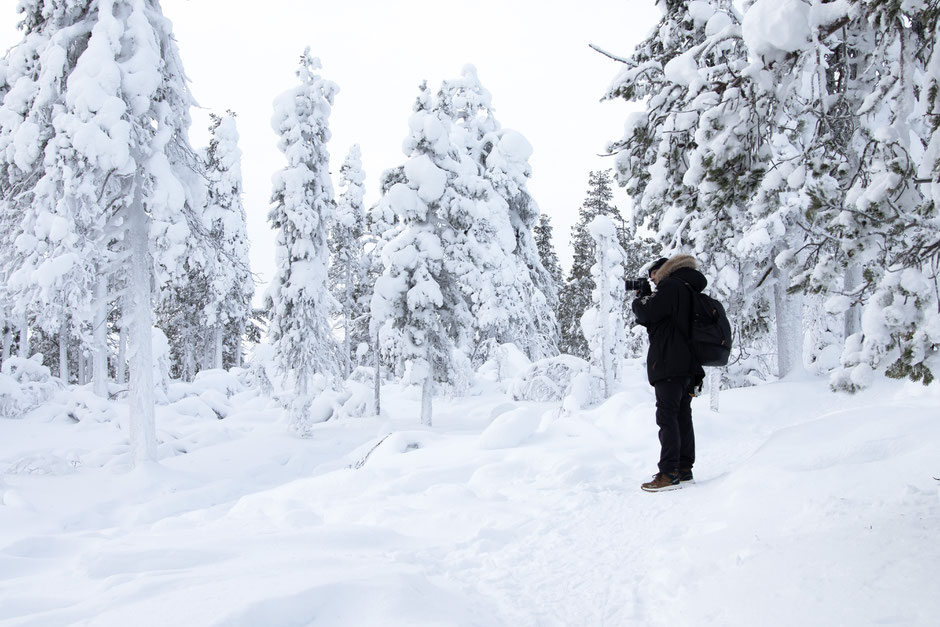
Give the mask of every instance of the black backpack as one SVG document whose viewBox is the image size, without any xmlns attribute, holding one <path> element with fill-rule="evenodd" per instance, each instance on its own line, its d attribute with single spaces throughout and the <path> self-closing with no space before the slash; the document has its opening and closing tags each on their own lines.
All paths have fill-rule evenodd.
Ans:
<svg viewBox="0 0 940 627">
<path fill-rule="evenodd" d="M 683 281 L 691 293 L 691 307 L 690 336 L 686 336 L 685 332 L 679 327 L 680 332 L 688 342 L 694 356 L 701 366 L 726 366 L 729 360 L 732 343 L 732 333 L 731 326 L 723 306 L 719 301 L 695 290 L 692 286 Z"/>
</svg>

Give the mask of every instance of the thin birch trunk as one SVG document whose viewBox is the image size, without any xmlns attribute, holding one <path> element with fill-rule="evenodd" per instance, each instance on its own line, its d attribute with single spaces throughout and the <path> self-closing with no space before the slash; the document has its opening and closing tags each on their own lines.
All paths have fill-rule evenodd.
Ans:
<svg viewBox="0 0 940 627">
<path fill-rule="evenodd" d="M 213 368 L 218 369 L 223 368 L 223 349 L 224 345 L 223 341 L 224 333 L 224 329 L 222 326 L 218 326 L 214 329 L 213 344 Z"/>
<path fill-rule="evenodd" d="M 99 277 L 96 287 L 96 297 L 94 321 L 94 351 L 92 355 L 93 361 L 93 373 L 94 393 L 101 398 L 108 398 L 108 356 L 109 352 L 108 343 L 108 327 L 107 323 L 108 303 L 107 295 L 108 291 L 108 283 L 106 277 Z"/>
<path fill-rule="evenodd" d="M 776 280 L 774 284 L 774 302 L 775 320 L 777 335 L 778 375 L 781 379 L 797 370 L 802 369 L 802 308 L 803 300 L 800 294 L 787 294 L 788 274 L 783 270 L 775 268 L 774 273 Z"/>
<path fill-rule="evenodd" d="M 426 349 L 426 357 L 428 364 L 428 370 L 422 388 L 421 423 L 429 427 L 432 427 L 432 407 L 434 384 L 434 379 L 433 364 L 430 347 Z"/>
<path fill-rule="evenodd" d="M 844 339 L 861 331 L 861 308 L 858 304 L 854 304 L 844 313 Z M 843 289 L 844 293 L 849 294 L 853 294 L 861 284 L 862 278 L 861 266 L 854 264 L 850 264 L 845 271 Z"/>
<path fill-rule="evenodd" d="M 381 416 L 381 361 L 379 347 L 378 332 L 374 339 L 373 351 L 374 361 L 374 396 L 375 412 L 377 416 Z"/>
<path fill-rule="evenodd" d="M 13 336 L 12 331 L 9 326 L 4 326 L 2 342 L 2 362 L 6 362 L 10 357 L 11 353 Z"/>
<path fill-rule="evenodd" d="M 182 379 L 187 382 L 192 382 L 194 378 L 196 369 L 195 362 L 195 351 L 191 341 L 183 341 L 182 371 Z M 183 332 L 185 337 L 190 338 L 189 327 L 184 327 Z"/>
<path fill-rule="evenodd" d="M 234 346 L 235 362 L 236 367 L 241 368 L 243 367 L 243 339 L 245 335 L 246 325 L 243 319 L 239 323 L 238 330 L 238 334 L 235 340 Z"/>
<path fill-rule="evenodd" d="M 719 412 L 719 396 L 721 381 L 721 372 L 716 368 L 711 368 L 708 377 L 708 381 L 710 405 L 710 409 L 714 412 Z"/>
<path fill-rule="evenodd" d="M 346 280 L 345 281 L 345 299 L 343 315 L 344 315 L 344 356 L 345 360 L 344 371 L 344 380 L 349 378 L 351 370 L 350 333 L 350 305 L 352 298 L 351 275 L 350 262 L 347 260 L 345 267 Z"/>
<path fill-rule="evenodd" d="M 29 335 L 28 322 L 24 315 L 19 330 L 19 339 L 18 356 L 25 359 L 29 357 Z"/>
<path fill-rule="evenodd" d="M 58 338 L 59 358 L 59 377 L 65 384 L 69 384 L 68 344 L 69 339 L 68 326 L 68 319 L 67 315 L 63 314 L 61 321 Z"/>
<path fill-rule="evenodd" d="M 88 381 L 87 376 L 87 361 L 85 352 L 83 347 L 80 346 L 78 350 L 78 385 L 82 386 L 86 385 Z"/>
<path fill-rule="evenodd" d="M 120 385 L 124 385 L 127 381 L 126 375 L 127 371 L 127 331 L 125 323 L 122 318 L 118 347 L 117 360 L 115 367 L 116 382 Z"/>
<path fill-rule="evenodd" d="M 153 373 L 151 267 L 149 248 L 148 220 L 144 212 L 140 189 L 138 184 L 133 203 L 130 209 L 128 236 L 132 260 L 129 264 L 130 340 L 129 430 L 132 455 L 136 465 L 157 460 L 157 451 L 155 424 L 154 387 Z"/>
</svg>

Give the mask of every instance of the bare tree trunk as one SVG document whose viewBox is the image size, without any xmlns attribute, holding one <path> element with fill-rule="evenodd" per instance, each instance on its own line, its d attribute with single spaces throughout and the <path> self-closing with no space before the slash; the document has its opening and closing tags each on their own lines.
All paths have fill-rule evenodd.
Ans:
<svg viewBox="0 0 940 627">
<path fill-rule="evenodd" d="M 428 370 L 422 388 L 421 423 L 429 427 L 432 427 L 432 407 L 434 384 L 434 375 L 430 347 L 428 347 L 426 353 L 426 358 L 428 362 Z"/>
<path fill-rule="evenodd" d="M 29 357 L 29 334 L 28 321 L 24 315 L 19 330 L 19 339 L 18 356 L 25 359 Z"/>
<path fill-rule="evenodd" d="M 127 236 L 131 250 L 132 261 L 129 265 L 130 339 L 130 371 L 129 404 L 130 443 L 134 461 L 137 465 L 157 459 L 155 420 L 152 345 L 153 339 L 151 278 L 151 265 L 149 249 L 148 219 L 144 212 L 140 189 L 138 184 L 130 214 Z"/>
<path fill-rule="evenodd" d="M 856 333 L 861 332 L 861 308 L 858 304 L 854 304 L 844 313 L 844 337 L 847 338 Z M 862 278 L 861 268 L 856 264 L 851 264 L 846 269 L 844 277 L 844 292 L 847 294 L 853 294 L 861 284 Z"/>
<path fill-rule="evenodd" d="M 213 368 L 218 369 L 223 368 L 223 343 L 224 327 L 220 325 L 214 329 L 213 338 L 213 353 L 212 358 Z"/>
<path fill-rule="evenodd" d="M 708 381 L 710 404 L 710 409 L 714 412 L 719 412 L 719 396 L 721 381 L 721 372 L 716 368 L 711 368 L 708 377 Z"/>
<path fill-rule="evenodd" d="M 68 319 L 67 315 L 63 313 L 58 337 L 59 359 L 59 378 L 67 385 L 69 381 L 68 344 L 69 340 L 68 323 Z"/>
<path fill-rule="evenodd" d="M 2 341 L 2 354 L 0 354 L 0 361 L 5 362 L 8 360 L 11 354 L 12 344 L 12 330 L 8 325 L 4 325 Z"/>
<path fill-rule="evenodd" d="M 117 360 L 115 367 L 116 382 L 120 385 L 124 385 L 127 381 L 126 377 L 127 355 L 127 331 L 125 323 L 122 316 L 118 347 Z"/>
<path fill-rule="evenodd" d="M 100 276 L 96 285 L 96 296 L 94 322 L 94 350 L 92 355 L 93 363 L 93 373 L 94 393 L 101 398 L 108 398 L 108 357 L 109 353 L 108 342 L 108 326 L 107 322 L 108 304 L 108 282 L 106 277 Z"/>
<path fill-rule="evenodd" d="M 795 371 L 802 369 L 802 346 L 803 342 L 802 321 L 802 308 L 803 300 L 801 294 L 787 294 L 788 280 L 788 274 L 783 270 L 775 267 L 774 299 L 775 319 L 777 335 L 778 377 L 783 378 Z"/>
<path fill-rule="evenodd" d="M 343 346 L 344 356 L 344 380 L 349 378 L 351 371 L 350 323 L 350 316 L 352 297 L 352 287 L 351 282 L 352 278 L 351 263 L 347 258 L 344 269 L 345 273 L 345 301 L 343 305 L 344 331 L 344 342 Z"/>
<path fill-rule="evenodd" d="M 86 385 L 88 381 L 87 376 L 87 361 L 84 347 L 80 346 L 78 348 L 78 385 L 82 386 Z"/>
<path fill-rule="evenodd" d="M 239 368 L 243 368 L 243 339 L 245 335 L 246 327 L 245 320 L 240 320 L 238 328 L 238 334 L 234 342 L 234 354 L 235 366 Z"/>
<path fill-rule="evenodd" d="M 375 411 L 377 416 L 381 415 L 381 360 L 380 355 L 378 334 L 376 331 L 373 348 L 374 364 L 374 397 Z"/>
<path fill-rule="evenodd" d="M 182 379 L 187 382 L 192 382 L 196 373 L 195 354 L 195 349 L 190 341 L 186 339 L 181 343 L 183 344 L 182 367 Z M 190 337 L 189 327 L 184 327 L 183 331 L 185 339 Z"/>
</svg>

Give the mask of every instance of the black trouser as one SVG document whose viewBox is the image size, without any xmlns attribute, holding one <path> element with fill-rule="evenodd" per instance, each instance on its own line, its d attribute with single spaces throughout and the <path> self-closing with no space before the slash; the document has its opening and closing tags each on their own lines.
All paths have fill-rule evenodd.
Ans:
<svg viewBox="0 0 940 627">
<path fill-rule="evenodd" d="M 692 389 L 690 377 L 675 377 L 654 383 L 656 402 L 656 421 L 659 428 L 659 438 L 661 445 L 661 454 L 659 464 L 660 472 L 675 473 L 680 469 L 691 469 L 695 460 L 695 445 L 691 411 Z"/>
</svg>

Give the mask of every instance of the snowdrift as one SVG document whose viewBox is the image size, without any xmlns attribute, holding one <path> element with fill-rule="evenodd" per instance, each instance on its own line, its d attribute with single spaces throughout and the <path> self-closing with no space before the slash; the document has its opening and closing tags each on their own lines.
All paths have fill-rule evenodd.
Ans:
<svg viewBox="0 0 940 627">
<path fill-rule="evenodd" d="M 654 472 L 658 451 L 652 393 L 638 364 L 619 393 L 588 410 L 562 411 L 558 402 L 515 401 L 495 383 L 471 397 L 438 399 L 433 429 L 421 428 L 413 393 L 387 385 L 382 417 L 339 417 L 315 425 L 308 441 L 289 435 L 286 417 L 275 403 L 223 372 L 210 373 L 184 388 L 171 386 L 170 402 L 158 409 L 161 464 L 131 469 L 123 403 L 100 401 L 82 389 L 61 389 L 17 419 L 0 418 L 0 625 L 732 625 L 935 624 L 940 615 L 934 580 L 940 560 L 940 429 L 938 388 L 887 382 L 856 396 L 832 395 L 823 379 L 779 383 L 723 392 L 721 413 L 708 412 L 706 398 L 694 401 L 698 448 L 695 485 L 671 493 L 647 494 L 638 488 Z"/>
</svg>

